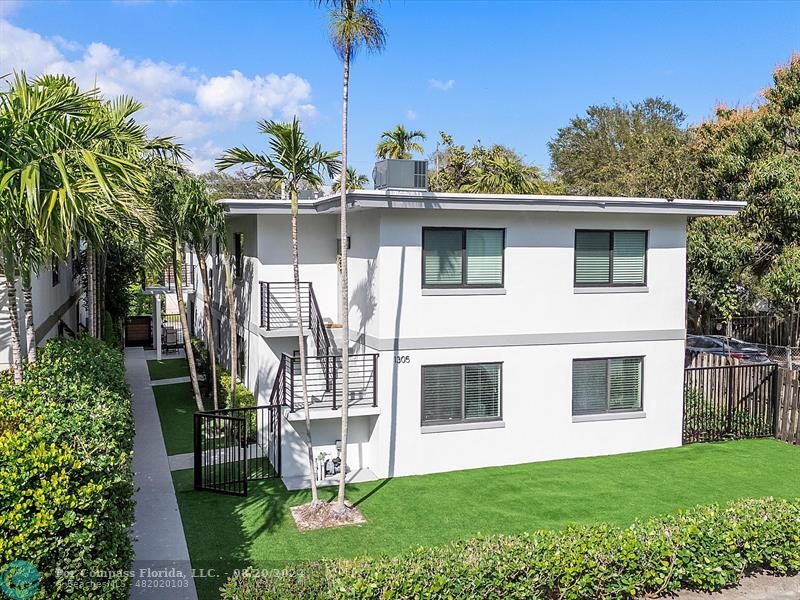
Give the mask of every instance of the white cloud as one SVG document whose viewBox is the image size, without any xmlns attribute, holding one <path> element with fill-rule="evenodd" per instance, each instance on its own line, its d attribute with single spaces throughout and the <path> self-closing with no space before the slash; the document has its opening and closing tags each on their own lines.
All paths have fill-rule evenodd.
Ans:
<svg viewBox="0 0 800 600">
<path fill-rule="evenodd" d="M 311 87 L 308 81 L 293 73 L 258 75 L 250 78 L 235 70 L 228 74 L 209 76 L 187 66 L 148 59 L 137 60 L 124 56 L 120 51 L 101 42 L 95 42 L 85 46 L 60 37 L 46 38 L 0 19 L 0 74 L 23 69 L 31 76 L 43 73 L 63 73 L 73 76 L 83 88 L 98 87 L 107 98 L 124 94 L 136 98 L 145 105 L 140 118 L 149 125 L 153 134 L 177 136 L 181 141 L 193 141 L 197 150 L 208 155 L 209 140 L 203 139 L 217 131 L 230 128 L 242 121 L 273 117 L 312 119 L 316 114 L 316 108 L 311 102 Z M 197 162 L 206 165 L 209 159 L 200 157 Z"/>
<path fill-rule="evenodd" d="M 411 120 L 416 120 L 417 116 L 417 113 L 412 109 L 408 109 L 406 113 L 407 118 Z"/>
<path fill-rule="evenodd" d="M 431 88 L 440 91 L 446 92 L 452 90 L 455 84 L 455 80 L 451 79 L 444 81 L 437 79 L 433 78 L 429 80 L 429 84 Z"/>
<path fill-rule="evenodd" d="M 200 146 L 195 146 L 187 148 L 192 157 L 192 161 L 187 165 L 190 170 L 198 174 L 214 170 L 214 165 L 217 159 L 223 152 L 223 148 L 217 145 L 212 141 L 208 140 Z"/>
</svg>

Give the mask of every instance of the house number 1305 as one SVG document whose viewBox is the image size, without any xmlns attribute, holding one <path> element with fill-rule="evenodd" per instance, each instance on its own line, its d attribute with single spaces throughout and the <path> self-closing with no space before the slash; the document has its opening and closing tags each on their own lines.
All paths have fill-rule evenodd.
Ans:
<svg viewBox="0 0 800 600">
<path fill-rule="evenodd" d="M 396 365 L 397 364 L 406 364 L 410 363 L 410 357 L 407 355 L 397 355 L 394 357 Z"/>
</svg>

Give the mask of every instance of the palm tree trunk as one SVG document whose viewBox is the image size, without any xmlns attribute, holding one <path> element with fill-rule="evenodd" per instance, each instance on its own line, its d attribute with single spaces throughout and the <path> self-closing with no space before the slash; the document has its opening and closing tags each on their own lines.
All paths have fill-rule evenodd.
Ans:
<svg viewBox="0 0 800 600">
<path fill-rule="evenodd" d="M 343 83 L 342 140 L 342 182 L 340 186 L 340 253 L 341 257 L 340 274 L 340 308 L 343 332 L 342 359 L 342 373 L 341 432 L 340 476 L 336 507 L 342 513 L 345 509 L 345 500 L 347 461 L 347 450 L 349 418 L 349 296 L 347 232 L 347 152 L 348 118 L 349 75 L 350 59 L 349 52 L 344 52 Z"/>
<path fill-rule="evenodd" d="M 102 254 L 97 257 L 97 329 L 99 338 L 104 339 L 105 331 L 105 309 L 106 287 L 106 271 L 107 257 Z"/>
<path fill-rule="evenodd" d="M 88 335 L 96 337 L 95 322 L 95 317 L 96 307 L 95 303 L 96 297 L 96 278 L 94 254 L 93 250 L 89 247 L 86 248 L 86 280 L 87 284 L 86 294 Z"/>
<path fill-rule="evenodd" d="M 301 294 L 300 289 L 298 235 L 297 218 L 298 209 L 297 202 L 297 192 L 293 189 L 291 193 L 291 233 L 293 273 L 297 318 L 299 353 L 304 411 L 307 452 L 312 495 L 312 505 L 318 504 L 319 500 L 317 488 L 316 475 L 311 428 L 310 411 L 308 396 L 308 390 L 306 360 L 305 337 L 303 319 L 301 308 Z"/>
<path fill-rule="evenodd" d="M 31 273 L 29 268 L 22 272 L 22 283 L 23 301 L 24 319 L 26 335 L 27 359 L 28 364 L 36 363 L 37 357 L 37 350 L 33 311 L 31 277 Z"/>
<path fill-rule="evenodd" d="M 4 271 L 6 283 L 6 290 L 8 305 L 7 309 L 11 332 L 11 348 L 13 372 L 14 380 L 16 384 L 21 384 L 23 380 L 23 364 L 21 358 L 21 343 L 19 321 L 19 309 L 17 295 L 17 290 L 15 272 L 16 268 L 12 261 L 6 260 L 4 266 Z"/>
<path fill-rule="evenodd" d="M 231 263 L 231 256 L 226 250 L 223 259 L 224 263 L 229 326 L 229 369 L 231 376 L 229 395 L 230 406 L 234 406 L 236 390 L 237 376 L 237 368 L 238 350 L 236 310 Z"/>
<path fill-rule="evenodd" d="M 205 255 L 198 254 L 198 263 L 203 287 L 204 303 L 204 317 L 206 333 L 206 340 L 209 357 L 210 367 L 210 386 L 212 394 L 213 406 L 215 410 L 219 409 L 216 370 L 216 359 L 211 314 L 211 304 L 209 278 Z"/>
<path fill-rule="evenodd" d="M 183 296 L 182 269 L 183 263 L 183 252 L 179 240 L 174 243 L 173 260 L 173 267 L 179 313 L 183 335 L 184 347 L 187 362 L 194 396 L 197 407 L 199 411 L 205 411 L 205 409 L 200 391 L 190 334 Z"/>
</svg>

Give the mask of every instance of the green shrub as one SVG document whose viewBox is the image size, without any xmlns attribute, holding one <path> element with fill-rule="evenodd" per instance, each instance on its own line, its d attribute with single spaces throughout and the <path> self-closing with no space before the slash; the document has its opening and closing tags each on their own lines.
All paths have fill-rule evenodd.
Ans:
<svg viewBox="0 0 800 600">
<path fill-rule="evenodd" d="M 98 340 L 83 336 L 75 340 L 53 339 L 42 350 L 36 363 L 28 367 L 24 384 L 16 387 L 6 375 L 0 382 L 0 565 L 13 560 L 28 560 L 42 573 L 42 598 L 127 598 L 129 581 L 125 578 L 109 580 L 87 577 L 69 577 L 62 574 L 77 571 L 112 572 L 129 571 L 132 559 L 132 549 L 128 531 L 133 519 L 133 477 L 130 465 L 134 433 L 128 387 L 121 353 Z M 73 587 L 79 581 L 98 583 L 100 587 Z"/>
<path fill-rule="evenodd" d="M 238 408 L 255 407 L 257 404 L 256 399 L 252 392 L 241 382 L 237 382 L 235 397 L 232 403 L 230 397 L 231 374 L 218 366 L 217 371 L 219 384 L 218 389 L 220 406 L 224 408 Z M 257 434 L 258 428 L 256 411 L 249 411 L 247 415 L 247 436 L 250 443 L 254 442 L 257 438 Z"/>
<path fill-rule="evenodd" d="M 670 594 L 683 587 L 711 591 L 737 583 L 744 574 L 759 570 L 782 574 L 800 571 L 800 499 L 792 501 L 767 499 L 735 501 L 723 507 L 715 505 L 695 508 L 634 523 L 625 529 L 608 525 L 573 525 L 561 531 L 542 530 L 523 535 L 486 537 L 433 548 L 419 548 L 399 556 L 316 562 L 287 568 L 271 575 L 249 570 L 228 581 L 222 593 L 223 600 L 258 600 L 272 598 L 512 598 L 617 599 Z"/>
</svg>

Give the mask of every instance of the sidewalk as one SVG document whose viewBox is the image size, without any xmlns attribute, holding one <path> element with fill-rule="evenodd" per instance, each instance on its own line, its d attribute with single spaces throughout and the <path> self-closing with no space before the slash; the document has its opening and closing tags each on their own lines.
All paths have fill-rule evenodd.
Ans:
<svg viewBox="0 0 800 600">
<path fill-rule="evenodd" d="M 197 600 L 197 594 L 192 574 L 190 560 L 174 489 L 169 465 L 147 367 L 145 353 L 142 348 L 127 348 L 125 354 L 127 378 L 133 394 L 133 411 L 136 430 L 133 461 L 136 508 L 134 525 L 131 532 L 135 555 L 133 567 L 134 575 L 130 599 Z"/>
</svg>

